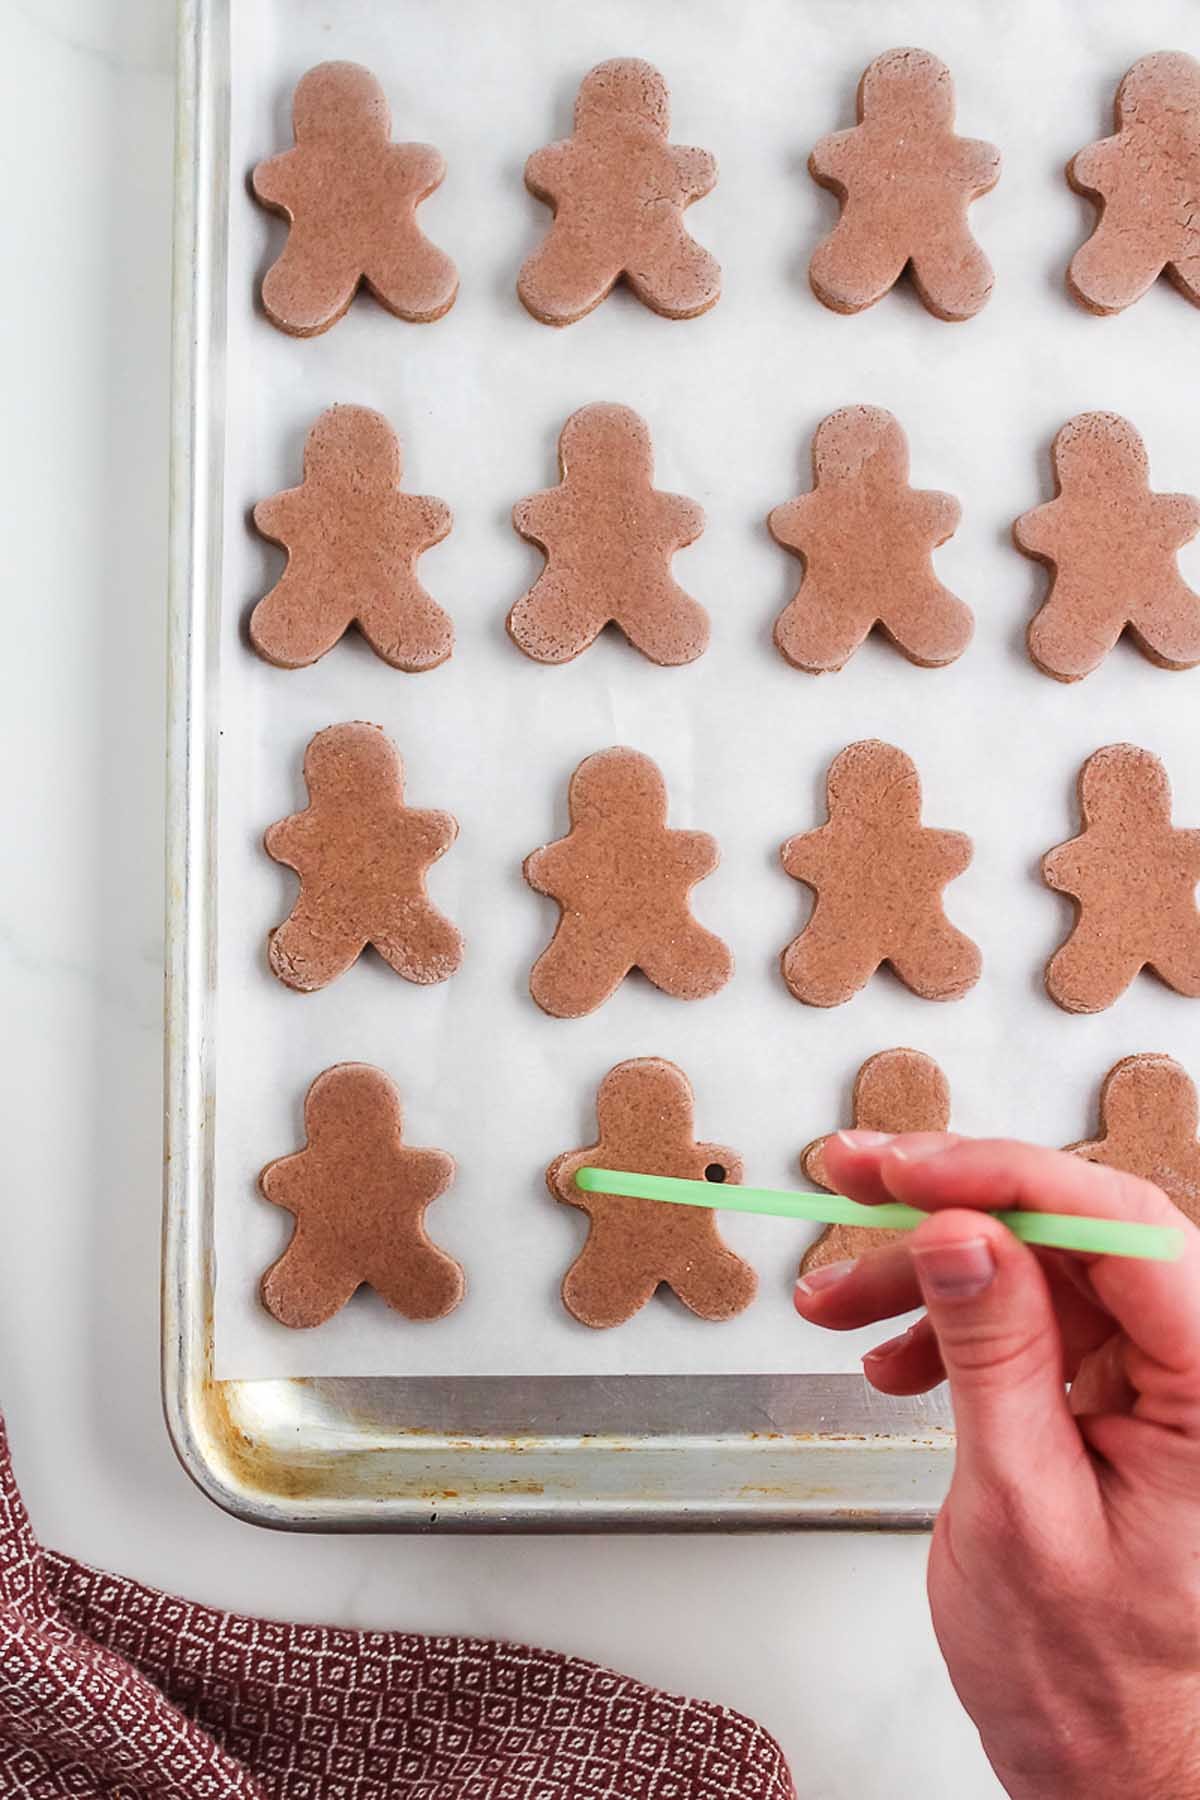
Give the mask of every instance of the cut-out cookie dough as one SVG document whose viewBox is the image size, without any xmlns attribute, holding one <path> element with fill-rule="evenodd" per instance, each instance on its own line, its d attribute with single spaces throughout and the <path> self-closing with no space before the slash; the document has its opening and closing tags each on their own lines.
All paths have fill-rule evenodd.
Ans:
<svg viewBox="0 0 1200 1800">
<path fill-rule="evenodd" d="M 650 758 L 629 748 L 613 748 L 587 757 L 571 778 L 569 793 L 570 835 L 533 852 L 524 862 L 524 877 L 535 890 L 557 901 L 562 913 L 552 941 L 531 970 L 530 991 L 538 1006 L 555 1017 L 574 1018 L 591 1012 L 609 998 L 630 971 L 637 967 L 658 989 L 680 999 L 698 999 L 718 991 L 732 975 L 733 958 L 726 945 L 691 916 L 690 890 L 717 867 L 720 855 L 714 838 L 703 832 L 667 828 L 667 792 L 661 772 Z"/>
<path fill-rule="evenodd" d="M 253 516 L 257 531 L 286 551 L 288 562 L 280 581 L 254 606 L 249 625 L 250 641 L 263 659 L 291 670 L 310 665 L 331 649 L 354 624 L 377 654 L 391 666 L 412 672 L 430 669 L 446 661 L 453 649 L 452 621 L 421 585 L 416 573 L 417 557 L 449 535 L 451 510 L 439 499 L 401 492 L 402 449 L 386 418 L 368 408 L 340 404 L 325 411 L 310 429 L 305 442 L 302 484 L 256 504 Z"/>
<path fill-rule="evenodd" d="M 960 517 L 959 503 L 949 494 L 910 488 L 907 438 L 892 414 L 878 407 L 849 406 L 830 415 L 818 426 L 812 442 L 813 490 L 773 509 L 767 524 L 776 542 L 802 559 L 804 572 L 799 590 L 775 623 L 774 641 L 786 660 L 812 674 L 840 669 L 877 624 L 909 660 L 926 668 L 945 665 L 960 655 L 972 637 L 972 611 L 937 580 L 930 552 L 953 534 Z"/>
<path fill-rule="evenodd" d="M 1116 314 L 1140 298 L 1164 271 L 1187 300 L 1200 305 L 1200 222 L 1196 202 L 1200 189 L 1200 65 L 1190 55 L 1162 51 L 1139 59 L 1120 82 L 1115 100 L 1115 135 L 1087 146 L 1070 161 L 1067 172 L 1072 188 L 1096 202 L 1101 212 L 1093 232 L 1071 260 L 1067 278 L 1069 290 L 1083 306 L 1100 315 Z"/>
<path fill-rule="evenodd" d="M 425 887 L 425 871 L 452 845 L 459 827 L 449 813 L 412 809 L 405 804 L 403 762 L 379 726 L 357 722 L 330 726 L 311 739 L 304 757 L 304 777 L 310 798 L 308 808 L 271 826 L 263 838 L 268 854 L 300 876 L 300 892 L 287 920 L 270 934 L 268 956 L 272 972 L 289 987 L 305 993 L 322 988 L 349 969 L 369 943 L 397 973 L 412 983 L 431 984 L 447 979 L 460 965 L 464 946 L 458 930 L 432 905 Z"/>
<path fill-rule="evenodd" d="M 1073 1153 L 1087 1160 L 1146 1179 L 1159 1186 L 1193 1223 L 1200 1225 L 1200 1109 L 1194 1084 L 1179 1063 L 1163 1054 L 1139 1054 L 1120 1060 L 1106 1075 L 1100 1095 L 1100 1137 L 1066 1147 Z"/>
<path fill-rule="evenodd" d="M 718 177 L 714 158 L 706 151 L 669 143 L 669 93 L 662 75 L 645 61 L 621 58 L 600 64 L 583 79 L 576 102 L 572 135 L 535 152 L 527 161 L 524 181 L 531 192 L 552 207 L 555 219 L 543 244 L 524 262 L 517 289 L 526 310 L 543 323 L 560 327 L 579 320 L 605 299 L 622 276 L 639 299 L 657 313 L 675 319 L 693 318 L 712 307 L 720 295 L 720 270 L 715 258 L 689 235 L 682 220 L 685 208 L 711 191 Z"/>
<path fill-rule="evenodd" d="M 267 316 L 278 328 L 294 336 L 311 337 L 324 332 L 346 313 L 361 283 L 391 312 L 414 323 L 436 320 L 451 307 L 457 292 L 457 274 L 452 260 L 426 238 L 415 221 L 416 206 L 439 186 L 445 174 L 445 160 L 433 146 L 417 143 L 392 143 L 389 106 L 379 82 L 367 69 L 350 62 L 327 62 L 312 69 L 298 82 L 293 101 L 295 147 L 260 164 L 253 170 L 252 188 L 260 203 L 289 221 L 285 250 L 264 276 L 261 299 Z"/>
<path fill-rule="evenodd" d="M 581 654 L 608 623 L 616 623 L 631 644 L 660 666 L 688 663 L 703 653 L 709 638 L 709 615 L 673 579 L 670 562 L 675 552 L 698 538 L 704 527 L 704 511 L 691 499 L 654 490 L 650 431 L 638 414 L 623 406 L 592 403 L 569 417 L 559 439 L 561 485 L 529 496 L 512 509 L 515 530 L 544 550 L 548 566 L 533 587 L 512 609 L 506 622 L 512 639 L 531 659 L 558 664 Z"/>
<path fill-rule="evenodd" d="M 465 1285 L 462 1266 L 428 1239 L 424 1219 L 426 1208 L 452 1184 L 455 1160 L 442 1150 L 408 1147 L 402 1140 L 402 1107 L 397 1089 L 382 1071 L 368 1065 L 347 1063 L 329 1068 L 311 1084 L 304 1105 L 306 1148 L 270 1163 L 260 1175 L 260 1188 L 267 1200 L 295 1215 L 295 1231 L 285 1252 L 263 1277 L 260 1290 L 264 1306 L 281 1324 L 298 1329 L 322 1324 L 340 1310 L 363 1283 L 370 1286 L 395 1310 L 412 1320 L 431 1320 L 449 1313 L 462 1299 Z"/>
<path fill-rule="evenodd" d="M 1051 568 L 1051 580 L 1045 601 L 1029 625 L 1028 642 L 1032 660 L 1046 673 L 1063 682 L 1077 681 L 1100 665 L 1126 628 L 1142 653 L 1161 667 L 1177 670 L 1200 664 L 1200 597 L 1183 582 L 1175 553 L 1200 531 L 1200 501 L 1189 495 L 1152 493 L 1145 445 L 1135 427 L 1119 415 L 1099 412 L 1078 415 L 1060 429 L 1051 448 L 1057 497 L 1016 519 L 1013 539 L 1023 552 Z"/>
<path fill-rule="evenodd" d="M 1077 781 L 1083 833 L 1047 853 L 1042 863 L 1046 884 L 1076 901 L 1077 919 L 1072 932 L 1047 965 L 1045 983 L 1050 996 L 1068 1012 L 1093 1013 L 1111 1006 L 1145 966 L 1153 969 L 1165 984 L 1187 997 L 1200 997 L 1200 915 L 1195 895 L 1200 878 L 1200 830 L 1173 828 L 1170 784 L 1162 763 L 1148 751 L 1122 743 L 1098 750 L 1084 763 Z"/>
<path fill-rule="evenodd" d="M 849 745 L 833 760 L 827 775 L 828 823 L 785 842 L 781 855 L 786 873 L 813 889 L 817 899 L 809 922 L 782 954 L 782 973 L 794 996 L 807 1004 L 829 1008 L 850 999 L 885 961 L 914 993 L 931 1000 L 959 999 L 978 979 L 982 963 L 977 946 L 947 920 L 941 890 L 968 867 L 973 850 L 966 834 L 925 828 L 921 823 L 921 789 L 916 767 L 905 753 L 875 739 Z"/>
<path fill-rule="evenodd" d="M 996 184 L 1000 169 L 1000 153 L 990 143 L 958 137 L 954 131 L 954 93 L 948 68 L 928 52 L 907 48 L 888 51 L 870 63 L 859 84 L 856 127 L 823 137 L 812 150 L 809 166 L 815 181 L 835 192 L 842 206 L 839 222 L 811 259 L 810 282 L 819 300 L 835 311 L 854 314 L 876 303 L 897 281 L 907 266 L 923 305 L 942 320 L 969 319 L 983 307 L 993 287 L 993 270 L 967 225 L 967 208 Z"/>
<path fill-rule="evenodd" d="M 950 1126 L 950 1090 L 945 1076 L 935 1060 L 913 1049 L 901 1047 L 877 1053 L 862 1064 L 855 1080 L 852 1106 L 853 1128 L 897 1135 L 912 1132 L 946 1133 Z M 904 1241 L 908 1233 L 835 1224 L 827 1227 L 808 1249 L 801 1262 L 800 1275 L 828 1264 L 857 1257 L 885 1245 Z M 802 1171 L 809 1180 L 827 1189 L 834 1190 L 824 1162 L 825 1136 L 809 1144 L 799 1157 Z"/>
<path fill-rule="evenodd" d="M 581 1191 L 575 1185 L 576 1171 L 585 1166 L 684 1178 L 741 1182 L 742 1159 L 727 1146 L 695 1142 L 692 1089 L 684 1073 L 669 1061 L 650 1057 L 623 1062 L 605 1075 L 597 1095 L 598 1142 L 558 1157 L 546 1171 L 550 1195 L 589 1214 L 588 1241 L 562 1281 L 565 1308 L 581 1323 L 595 1327 L 617 1326 L 635 1315 L 665 1283 L 694 1314 L 713 1321 L 731 1318 L 751 1303 L 758 1285 L 754 1270 L 722 1242 L 714 1211 Z"/>
</svg>

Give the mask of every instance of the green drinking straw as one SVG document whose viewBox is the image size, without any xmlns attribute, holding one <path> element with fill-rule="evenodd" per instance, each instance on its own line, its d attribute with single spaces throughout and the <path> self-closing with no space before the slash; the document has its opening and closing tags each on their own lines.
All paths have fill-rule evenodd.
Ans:
<svg viewBox="0 0 1200 1800">
<path fill-rule="evenodd" d="M 902 1203 L 863 1205 L 843 1196 L 743 1186 L 586 1167 L 576 1172 L 576 1185 L 582 1191 L 832 1224 L 852 1225 L 871 1229 L 912 1230 L 931 1215 Z M 1183 1233 L 1176 1229 L 1109 1219 L 1018 1210 L 990 1214 L 1026 1243 L 1084 1253 L 1105 1254 L 1168 1262 L 1177 1260 L 1183 1252 Z"/>
</svg>

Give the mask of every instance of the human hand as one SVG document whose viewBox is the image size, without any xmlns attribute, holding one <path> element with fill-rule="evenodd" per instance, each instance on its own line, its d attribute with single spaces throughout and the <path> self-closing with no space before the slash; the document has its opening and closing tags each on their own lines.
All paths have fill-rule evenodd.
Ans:
<svg viewBox="0 0 1200 1800">
<path fill-rule="evenodd" d="M 1058 1152 L 1010 1142 L 845 1131 L 826 1141 L 827 1171 L 838 1190 L 864 1203 L 898 1199 L 934 1214 L 905 1244 L 813 1271 L 797 1288 L 796 1307 L 810 1322 L 847 1330 L 926 1306 L 916 1325 L 863 1358 L 866 1378 L 883 1393 L 912 1396 L 949 1379 L 958 1432 L 956 1471 L 932 1538 L 927 1581 L 934 1627 L 956 1691 L 978 1728 L 989 1760 L 1013 1800 L 1200 1800 L 1200 1234 L 1149 1182 Z M 1175 1226 L 1186 1234 L 1183 1258 L 1173 1264 L 1032 1250 L 984 1213 L 1005 1208 L 1104 1216 Z"/>
</svg>

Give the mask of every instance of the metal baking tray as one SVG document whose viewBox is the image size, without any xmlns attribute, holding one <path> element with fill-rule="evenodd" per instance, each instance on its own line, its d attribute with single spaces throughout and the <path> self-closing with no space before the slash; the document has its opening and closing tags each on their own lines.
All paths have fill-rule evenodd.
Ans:
<svg viewBox="0 0 1200 1800">
<path fill-rule="evenodd" d="M 213 1376 L 215 1031 L 215 891 L 219 665 L 226 307 L 230 183 L 230 0 L 184 0 L 180 7 L 175 252 L 170 588 L 165 1200 L 162 1335 L 164 1403 L 170 1436 L 186 1471 L 216 1503 L 248 1522 L 290 1530 L 562 1530 L 824 1526 L 922 1529 L 932 1522 L 947 1486 L 954 1449 L 949 1411 L 943 1397 L 886 1402 L 857 1375 L 262 1379 L 221 1381 Z"/>
</svg>

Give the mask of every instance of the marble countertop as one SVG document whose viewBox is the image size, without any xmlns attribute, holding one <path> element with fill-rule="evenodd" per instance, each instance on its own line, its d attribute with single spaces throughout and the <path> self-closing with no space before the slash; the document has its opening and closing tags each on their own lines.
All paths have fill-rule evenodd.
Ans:
<svg viewBox="0 0 1200 1800">
<path fill-rule="evenodd" d="M 925 1610 L 923 1537 L 835 1534 L 744 1537 L 541 1539 L 286 1538 L 258 1532 L 217 1512 L 182 1475 L 165 1436 L 158 1394 L 163 779 L 173 21 L 165 0 L 1 0 L 0 24 L 6 69 L 6 427 L 0 450 L 8 515 L 4 736 L 9 774 L 0 912 L 6 1165 L 0 1196 L 0 1394 L 34 1528 L 47 1544 L 220 1606 L 345 1624 L 520 1637 L 615 1664 L 649 1681 L 721 1699 L 760 1717 L 783 1741 L 805 1800 L 982 1800 L 999 1792 L 942 1668 Z"/>
</svg>

